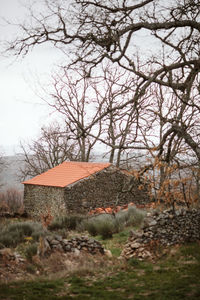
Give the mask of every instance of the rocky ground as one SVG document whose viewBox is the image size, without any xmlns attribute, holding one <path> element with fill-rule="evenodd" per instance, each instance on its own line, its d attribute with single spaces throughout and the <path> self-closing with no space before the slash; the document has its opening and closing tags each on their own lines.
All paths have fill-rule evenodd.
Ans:
<svg viewBox="0 0 200 300">
<path fill-rule="evenodd" d="M 30 280 L 38 277 L 39 276 L 51 276 L 58 273 L 64 272 L 69 275 L 71 272 L 80 273 L 85 270 L 96 269 L 100 266 L 103 266 L 112 263 L 105 253 L 104 255 L 100 254 L 99 252 L 94 255 L 89 253 L 85 250 L 81 251 L 76 250 L 72 252 L 67 252 L 56 250 L 55 249 L 48 255 L 43 256 L 37 255 L 33 256 L 31 261 L 26 259 L 17 253 L 13 251 L 9 248 L 5 248 L 0 250 L 0 282 L 8 282 L 22 280 Z"/>
<path fill-rule="evenodd" d="M 14 250 L 7 248 L 0 249 L 0 281 L 5 282 L 16 280 L 34 278 L 40 275 L 46 275 L 62 271 L 69 272 L 76 270 L 78 272 L 85 268 L 97 268 L 107 264 L 112 264 L 112 256 L 110 251 L 105 249 L 99 241 L 85 236 L 74 237 L 70 239 L 64 239 L 59 235 L 56 234 L 51 236 L 41 237 L 38 244 L 37 255 L 33 256 L 31 261 L 25 258 Z M 154 261 L 168 251 L 171 247 L 176 245 L 200 240 L 200 211 L 195 209 L 188 210 L 184 209 L 180 209 L 174 212 L 171 210 L 165 210 L 159 213 L 155 211 L 147 213 L 147 216 L 144 222 L 143 228 L 137 231 L 130 230 L 130 236 L 121 253 L 120 258 L 127 260 L 134 257 L 140 260 L 149 260 Z"/>
</svg>

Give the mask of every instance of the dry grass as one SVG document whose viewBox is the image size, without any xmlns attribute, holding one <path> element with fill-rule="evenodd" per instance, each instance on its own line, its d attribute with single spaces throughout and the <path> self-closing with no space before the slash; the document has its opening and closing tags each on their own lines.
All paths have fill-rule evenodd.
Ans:
<svg viewBox="0 0 200 300">
<path fill-rule="evenodd" d="M 94 276 L 100 278 L 105 274 L 105 270 L 110 270 L 117 268 L 119 261 L 113 257 L 112 259 L 102 255 L 92 255 L 86 252 L 82 252 L 77 256 L 72 253 L 68 253 L 54 252 L 47 258 L 40 260 L 40 273 L 46 276 L 50 279 L 66 276 L 81 276 L 88 277 Z"/>
</svg>

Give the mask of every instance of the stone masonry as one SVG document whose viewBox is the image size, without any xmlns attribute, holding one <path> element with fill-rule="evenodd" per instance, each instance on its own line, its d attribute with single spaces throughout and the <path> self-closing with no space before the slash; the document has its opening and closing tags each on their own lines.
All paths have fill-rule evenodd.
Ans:
<svg viewBox="0 0 200 300">
<path fill-rule="evenodd" d="M 150 201 L 147 190 L 147 189 L 138 190 L 138 183 L 133 176 L 129 176 L 125 174 L 121 171 L 113 168 L 108 168 L 94 175 L 87 179 L 80 181 L 73 185 L 69 186 L 65 188 L 65 203 L 67 211 L 72 212 L 80 213 L 84 213 L 89 211 L 98 207 L 107 207 L 119 205 L 121 206 L 132 202 L 135 204 L 144 204 Z"/>
<path fill-rule="evenodd" d="M 36 219 L 40 219 L 41 215 L 45 215 L 49 212 L 53 215 L 58 215 L 63 214 L 63 211 L 65 211 L 64 194 L 64 189 L 56 187 L 41 186 L 35 185 L 25 185 L 24 188 L 24 204 L 26 213 L 30 216 Z"/>
<path fill-rule="evenodd" d="M 160 245 L 166 247 L 177 244 L 182 244 L 188 242 L 192 242 L 200 240 L 200 210 L 194 209 L 182 209 L 184 208 L 174 211 L 172 210 L 166 210 L 161 213 L 156 212 L 145 220 L 142 232 L 131 232 L 130 237 L 121 254 L 121 256 L 127 259 L 132 257 L 136 257 L 140 259 L 152 258 L 156 255 L 156 248 Z"/>
<path fill-rule="evenodd" d="M 98 207 L 108 207 L 118 205 L 122 206 L 131 202 L 138 204 L 144 204 L 150 201 L 148 194 L 147 189 L 139 189 L 138 186 L 142 184 L 136 180 L 133 175 L 129 175 L 113 166 L 105 169 L 86 178 L 80 180 L 63 188 L 59 187 L 40 186 L 40 185 L 25 184 L 24 199 L 25 211 L 34 218 L 40 218 L 40 216 L 48 213 L 49 210 L 52 216 L 62 215 L 67 213 L 80 214 L 84 214 L 89 212 L 89 211 Z"/>
</svg>

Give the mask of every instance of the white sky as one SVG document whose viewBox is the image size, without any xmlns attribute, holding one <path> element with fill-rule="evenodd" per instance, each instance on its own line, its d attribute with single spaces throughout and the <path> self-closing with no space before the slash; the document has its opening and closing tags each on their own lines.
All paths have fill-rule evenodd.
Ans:
<svg viewBox="0 0 200 300">
<path fill-rule="evenodd" d="M 42 83 L 49 82 L 50 77 L 54 65 L 62 60 L 62 55 L 60 51 L 55 48 L 45 45 L 34 48 L 33 52 L 24 58 L 16 61 L 13 57 L 6 58 L 0 55 L 0 154 L 2 151 L 7 155 L 12 155 L 19 152 L 19 146 L 20 140 L 35 139 L 39 133 L 41 127 L 49 122 L 49 116 L 50 112 L 48 107 L 40 99 L 35 92 L 36 91 L 34 87 L 38 77 Z M 0 0 L 0 41 L 6 39 L 10 36 L 15 36 L 17 31 L 17 27 L 5 25 L 5 23 L 2 18 L 6 18 L 12 23 L 20 23 L 25 17 L 25 10 L 19 1 L 21 1 L 28 4 L 29 0 Z M 142 37 L 145 51 L 149 48 L 151 41 L 144 37 Z M 33 0 L 40 4 L 40 0 Z"/>
<path fill-rule="evenodd" d="M 0 151 L 7 155 L 12 155 L 19 151 L 18 147 L 20 140 L 34 139 L 39 132 L 41 127 L 47 123 L 49 114 L 48 108 L 36 95 L 34 85 L 37 77 L 43 81 L 48 76 L 50 76 L 54 63 L 59 60 L 60 56 L 58 50 L 45 46 L 36 49 L 24 59 L 16 61 L 12 58 L 6 58 L 0 55 Z M 24 18 L 24 10 L 17 0 L 0 0 L 0 40 L 16 33 L 17 28 L 10 26 L 6 26 L 1 18 L 4 17 L 13 22 L 19 21 Z"/>
</svg>

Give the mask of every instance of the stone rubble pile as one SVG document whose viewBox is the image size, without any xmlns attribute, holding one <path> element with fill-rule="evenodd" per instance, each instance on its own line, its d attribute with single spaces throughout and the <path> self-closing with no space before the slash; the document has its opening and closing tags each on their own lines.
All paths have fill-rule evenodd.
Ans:
<svg viewBox="0 0 200 300">
<path fill-rule="evenodd" d="M 87 253 L 94 254 L 104 254 L 104 249 L 101 244 L 101 243 L 93 239 L 91 239 L 85 236 L 79 237 L 75 237 L 69 240 L 65 239 L 58 235 L 54 236 L 49 236 L 41 238 L 40 241 L 38 248 L 38 253 L 41 257 L 42 256 L 46 254 L 49 254 L 54 251 L 71 252 L 76 254 L 77 255 L 82 251 L 86 251 Z"/>
<path fill-rule="evenodd" d="M 169 246 L 177 244 L 182 244 L 186 242 L 191 242 L 195 241 L 200 240 L 200 210 L 193 209 L 187 210 L 182 208 L 173 212 L 173 210 L 166 210 L 160 213 L 156 212 L 150 215 L 144 220 L 143 231 L 139 233 L 130 232 L 130 237 L 121 254 L 121 257 L 128 259 L 132 257 L 136 257 L 140 259 L 152 258 L 158 255 L 157 251 L 160 245 L 165 246 Z"/>
<path fill-rule="evenodd" d="M 26 261 L 25 260 L 19 253 L 15 252 L 14 252 L 9 248 L 2 248 L 4 249 L 0 249 L 0 263 L 3 262 L 9 261 L 13 261 L 17 263 L 22 262 Z"/>
</svg>

